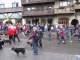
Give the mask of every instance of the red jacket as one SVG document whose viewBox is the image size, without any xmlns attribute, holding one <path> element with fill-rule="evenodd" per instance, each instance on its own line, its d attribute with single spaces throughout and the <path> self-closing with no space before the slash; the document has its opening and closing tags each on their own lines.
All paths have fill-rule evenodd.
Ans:
<svg viewBox="0 0 80 60">
<path fill-rule="evenodd" d="M 8 36 L 14 36 L 16 33 L 16 28 L 11 28 L 9 27 L 7 32 Z"/>
</svg>

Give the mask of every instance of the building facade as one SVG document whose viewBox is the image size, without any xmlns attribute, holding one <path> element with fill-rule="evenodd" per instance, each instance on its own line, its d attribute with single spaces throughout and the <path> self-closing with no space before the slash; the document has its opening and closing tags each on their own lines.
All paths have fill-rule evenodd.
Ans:
<svg viewBox="0 0 80 60">
<path fill-rule="evenodd" d="M 23 19 L 24 17 L 27 21 L 28 22 L 32 24 L 48 24 L 46 23 L 51 24 L 52 24 L 53 18 L 54 13 L 53 15 L 54 11 L 53 13 L 54 0 L 22 0 L 22 3 L 23 9 L 22 13 Z"/>
<path fill-rule="evenodd" d="M 28 23 L 33 24 L 48 24 L 57 25 L 61 24 L 66 26 L 69 25 L 70 25 L 70 24 L 73 19 L 77 19 L 80 20 L 80 13 L 79 15 L 80 6 L 79 2 L 80 2 L 79 0 L 23 0 L 21 1 L 22 3 L 23 10 L 22 11 L 22 16 Z"/>
<path fill-rule="evenodd" d="M 6 4 L 2 3 L 0 3 L 0 22 L 2 22 L 8 19 L 9 19 L 14 22 L 21 21 L 22 17 L 22 7 L 20 7 L 18 2 L 13 2 L 11 7 L 5 7 Z"/>
</svg>

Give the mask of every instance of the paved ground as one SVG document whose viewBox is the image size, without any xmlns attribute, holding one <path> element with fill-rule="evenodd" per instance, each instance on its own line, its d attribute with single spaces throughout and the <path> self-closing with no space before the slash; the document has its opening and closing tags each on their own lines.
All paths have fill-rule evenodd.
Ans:
<svg viewBox="0 0 80 60">
<path fill-rule="evenodd" d="M 40 55 L 36 56 L 32 54 L 32 51 L 29 45 L 26 44 L 26 42 L 28 39 L 28 37 L 26 37 L 22 34 L 19 35 L 19 36 L 21 40 L 21 41 L 19 44 L 17 41 L 16 45 L 11 45 L 13 46 L 7 45 L 5 46 L 3 50 L 0 51 L 0 60 L 45 60 L 43 59 L 48 60 L 76 60 L 75 55 L 80 55 L 80 42 L 79 44 L 76 40 L 75 42 L 75 38 L 73 42 L 68 44 L 68 43 L 64 45 L 64 44 L 59 45 L 57 44 L 56 35 L 54 34 L 51 35 L 53 36 L 51 41 L 50 39 L 49 41 L 48 37 L 48 33 L 45 33 L 43 40 L 43 49 L 39 49 L 39 54 Z M 20 56 L 18 56 L 12 51 L 11 50 L 12 46 L 21 47 L 26 47 L 27 48 L 26 51 L 26 55 L 24 56 L 20 54 Z"/>
<path fill-rule="evenodd" d="M 5 48 L 1 51 L 0 52 L 0 60 L 76 60 L 74 55 L 62 54 L 57 53 L 45 52 L 41 51 L 39 55 L 37 56 L 32 54 L 32 51 L 28 50 L 26 50 L 26 55 L 24 56 L 20 54 L 18 57 L 13 51 L 12 52 L 10 48 Z"/>
</svg>

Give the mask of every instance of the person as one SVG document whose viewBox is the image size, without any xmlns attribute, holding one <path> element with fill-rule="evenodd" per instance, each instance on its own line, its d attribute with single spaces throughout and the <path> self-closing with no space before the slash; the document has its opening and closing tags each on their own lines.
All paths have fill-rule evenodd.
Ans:
<svg viewBox="0 0 80 60">
<path fill-rule="evenodd" d="M 29 35 L 30 30 L 29 25 L 30 24 L 26 24 L 25 27 L 25 35 Z"/>
<path fill-rule="evenodd" d="M 4 24 L 3 31 L 3 32 L 6 36 L 8 28 L 7 24 Z"/>
<path fill-rule="evenodd" d="M 51 37 L 51 31 L 49 30 L 48 36 L 48 40 L 51 41 L 52 40 Z"/>
<path fill-rule="evenodd" d="M 60 27 L 59 26 L 56 28 L 57 40 L 60 41 L 60 34 L 59 36 L 60 31 Z M 58 44 L 59 44 L 59 43 L 58 42 Z"/>
<path fill-rule="evenodd" d="M 48 32 L 48 27 L 46 23 L 44 27 L 46 33 L 47 30 Z"/>
<path fill-rule="evenodd" d="M 33 30 L 29 39 L 29 40 L 32 39 L 32 48 L 34 55 L 38 55 L 38 39 L 39 41 L 38 37 L 38 33 L 36 29 L 33 29 Z"/>
<path fill-rule="evenodd" d="M 59 43 L 61 43 L 65 44 L 66 43 L 65 40 L 66 33 L 65 32 L 62 28 L 59 33 L 60 38 Z"/>
<path fill-rule="evenodd" d="M 79 35 L 79 33 L 78 29 L 76 29 L 74 34 L 72 35 L 78 39 Z"/>
<path fill-rule="evenodd" d="M 0 37 L 0 50 L 3 49 L 4 43 L 2 39 L 1 38 L 1 34 Z"/>
<path fill-rule="evenodd" d="M 16 34 L 15 31 L 16 33 L 16 28 L 11 24 L 13 23 L 9 23 L 8 26 L 7 34 L 9 38 L 10 41 L 14 41 L 12 42 L 15 43 L 15 39 L 14 35 Z M 11 45 L 11 42 L 10 43 Z"/>
<path fill-rule="evenodd" d="M 18 42 L 20 42 L 20 40 L 18 34 L 19 34 L 17 28 L 16 28 L 14 32 L 14 34 L 15 32 L 14 37 L 17 38 Z"/>
<path fill-rule="evenodd" d="M 53 33 L 54 28 L 55 27 L 51 26 L 51 30 Z"/>
<path fill-rule="evenodd" d="M 78 28 L 78 40 L 80 43 L 80 25 Z"/>
<path fill-rule="evenodd" d="M 39 31 L 39 44 L 38 44 L 41 49 L 43 47 L 42 43 L 43 33 L 41 29 Z"/>
</svg>

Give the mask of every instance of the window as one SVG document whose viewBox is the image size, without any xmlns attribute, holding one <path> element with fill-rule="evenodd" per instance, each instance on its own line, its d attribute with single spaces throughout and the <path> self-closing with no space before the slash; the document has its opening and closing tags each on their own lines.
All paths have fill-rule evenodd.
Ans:
<svg viewBox="0 0 80 60">
<path fill-rule="evenodd" d="M 61 17 L 60 19 L 59 17 L 58 24 L 64 25 L 65 27 L 69 25 L 69 18 L 67 17 Z"/>
<path fill-rule="evenodd" d="M 31 11 L 31 8 L 27 8 L 27 11 Z"/>
<path fill-rule="evenodd" d="M 0 8 L 4 8 L 5 6 L 5 4 L 0 4 Z"/>
<path fill-rule="evenodd" d="M 53 7 L 49 6 L 50 9 Z"/>
<path fill-rule="evenodd" d="M 16 3 L 12 3 L 12 7 L 18 7 L 18 3 L 14 2 Z"/>
<path fill-rule="evenodd" d="M 33 11 L 37 9 L 34 7 L 31 8 L 32 12 Z"/>
<path fill-rule="evenodd" d="M 26 0 L 27 3 L 31 1 L 30 0 Z"/>
<path fill-rule="evenodd" d="M 28 8 L 24 7 L 24 10 L 31 11 L 36 11 L 36 7 L 26 7 Z"/>
<path fill-rule="evenodd" d="M 39 11 L 43 11 L 44 10 L 44 6 L 36 6 L 36 10 Z"/>
<path fill-rule="evenodd" d="M 67 1 L 60 1 L 60 7 L 64 7 L 69 5 L 71 3 Z"/>
<path fill-rule="evenodd" d="M 52 6 L 44 6 L 44 10 L 51 10 L 52 8 Z"/>
</svg>

